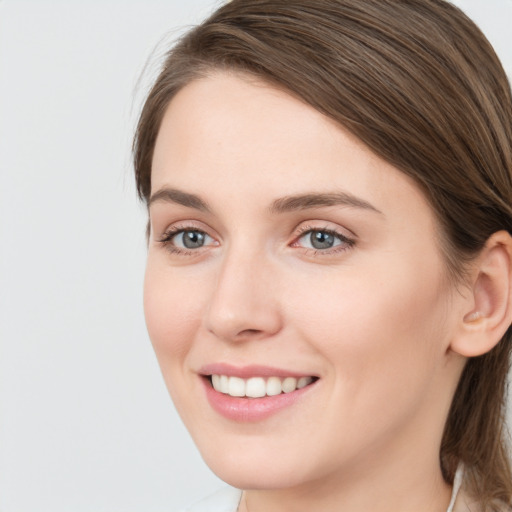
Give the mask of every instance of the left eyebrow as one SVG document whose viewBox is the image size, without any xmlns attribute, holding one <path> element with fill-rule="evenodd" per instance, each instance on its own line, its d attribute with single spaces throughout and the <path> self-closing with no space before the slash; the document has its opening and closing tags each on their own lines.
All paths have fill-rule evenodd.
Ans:
<svg viewBox="0 0 512 512">
<path fill-rule="evenodd" d="M 333 206 L 347 206 L 371 211 L 383 215 L 381 211 L 368 202 L 349 193 L 343 192 L 338 192 L 334 193 L 311 193 L 299 195 L 288 196 L 275 200 L 270 207 L 270 213 L 282 213 L 295 211 L 305 209 L 309 209 Z"/>
</svg>

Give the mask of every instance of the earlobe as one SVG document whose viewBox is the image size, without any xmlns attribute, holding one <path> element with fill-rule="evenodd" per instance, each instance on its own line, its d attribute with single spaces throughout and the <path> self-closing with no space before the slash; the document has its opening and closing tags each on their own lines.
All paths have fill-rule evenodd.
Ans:
<svg viewBox="0 0 512 512">
<path fill-rule="evenodd" d="M 480 254 L 476 259 L 472 274 L 472 285 L 466 302 L 467 306 L 460 323 L 458 331 L 451 344 L 451 349 L 455 352 L 466 357 L 474 357 L 482 355 L 494 348 L 499 342 L 512 322 L 512 238 L 508 232 L 500 231 L 493 234 L 486 243 Z"/>
</svg>

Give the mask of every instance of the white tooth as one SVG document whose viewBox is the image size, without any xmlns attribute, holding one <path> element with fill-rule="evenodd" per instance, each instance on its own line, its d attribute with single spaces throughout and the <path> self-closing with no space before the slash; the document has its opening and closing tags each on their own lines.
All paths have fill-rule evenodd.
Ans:
<svg viewBox="0 0 512 512">
<path fill-rule="evenodd" d="M 237 377 L 229 377 L 229 383 L 228 394 L 235 397 L 245 397 L 245 380 Z"/>
<path fill-rule="evenodd" d="M 266 387 L 266 394 L 269 396 L 274 396 L 280 394 L 281 394 L 282 390 L 281 379 L 277 377 L 271 377 L 267 380 Z"/>
<path fill-rule="evenodd" d="M 305 387 L 310 384 L 313 380 L 312 377 L 302 377 L 298 380 L 297 384 L 297 388 L 300 389 Z"/>
<path fill-rule="evenodd" d="M 220 376 L 218 375 L 212 375 L 211 377 L 212 381 L 212 385 L 213 387 L 216 391 L 220 391 Z"/>
<path fill-rule="evenodd" d="M 228 394 L 229 390 L 229 379 L 227 376 L 223 375 L 220 376 L 219 385 L 219 391 L 225 394 Z"/>
<path fill-rule="evenodd" d="M 265 396 L 266 392 L 266 387 L 264 379 L 260 377 L 255 377 L 247 380 L 245 393 L 247 397 L 256 398 Z"/>
<path fill-rule="evenodd" d="M 297 379 L 292 377 L 288 377 L 283 380 L 282 384 L 282 388 L 285 393 L 287 393 L 291 392 L 295 390 L 297 386 Z"/>
</svg>

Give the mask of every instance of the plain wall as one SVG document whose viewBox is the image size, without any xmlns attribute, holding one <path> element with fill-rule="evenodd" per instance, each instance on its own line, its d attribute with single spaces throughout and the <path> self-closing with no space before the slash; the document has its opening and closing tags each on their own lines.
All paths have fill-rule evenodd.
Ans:
<svg viewBox="0 0 512 512">
<path fill-rule="evenodd" d="M 149 56 L 162 38 L 173 39 L 184 26 L 201 20 L 217 3 L 210 0 L 109 0 L 83 1 L 0 0 L 0 512 L 153 512 L 177 510 L 223 484 L 206 469 L 170 402 L 145 330 L 142 308 L 142 286 L 145 252 L 145 213 L 135 196 L 130 159 L 130 143 L 137 113 L 153 66 L 138 88 L 136 84 Z M 512 75 L 511 0 L 461 0 L 457 2 L 481 25 Z"/>
</svg>

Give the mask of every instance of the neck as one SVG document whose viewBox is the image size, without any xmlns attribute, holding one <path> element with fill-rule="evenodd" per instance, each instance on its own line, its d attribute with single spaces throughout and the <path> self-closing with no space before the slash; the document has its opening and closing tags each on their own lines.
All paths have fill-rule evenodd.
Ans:
<svg viewBox="0 0 512 512">
<path fill-rule="evenodd" d="M 365 512 L 369 510 L 376 512 L 440 512 L 446 512 L 450 501 L 451 487 L 444 482 L 440 471 L 426 472 L 410 467 L 408 471 L 397 474 L 391 467 L 384 474 L 350 475 L 339 477 L 335 483 L 325 481 L 313 482 L 306 487 L 274 490 L 254 490 L 244 491 L 238 512 L 282 512 L 286 511 L 307 512 L 314 510 L 322 510 L 322 512 Z"/>
</svg>

